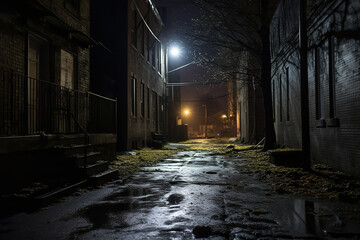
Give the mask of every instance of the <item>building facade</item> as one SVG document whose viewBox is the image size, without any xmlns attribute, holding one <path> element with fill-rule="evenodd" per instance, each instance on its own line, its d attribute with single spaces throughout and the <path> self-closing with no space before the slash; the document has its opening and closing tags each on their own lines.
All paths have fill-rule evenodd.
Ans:
<svg viewBox="0 0 360 240">
<path fill-rule="evenodd" d="M 118 149 L 126 150 L 146 147 L 151 141 L 152 133 L 162 134 L 164 130 L 165 108 L 164 104 L 165 82 L 165 49 L 159 37 L 163 24 L 158 11 L 151 0 L 143 0 L 111 1 L 103 2 L 92 0 L 91 19 L 92 23 L 91 35 L 101 43 L 92 50 L 92 75 L 94 79 L 91 87 L 93 91 L 118 100 L 117 112 L 118 126 L 117 130 L 118 138 Z M 101 14 L 105 11 L 109 14 Z"/>
<path fill-rule="evenodd" d="M 308 75 L 310 140 L 311 152 L 311 160 L 316 163 L 324 163 L 334 168 L 356 176 L 360 176 L 360 136 L 360 111 L 360 102 L 358 97 L 360 93 L 359 70 L 360 55 L 359 48 L 360 5 L 358 1 L 330 0 L 332 1 L 308 1 L 307 8 L 307 17 L 308 25 L 307 32 L 308 42 L 307 63 Z M 272 66 L 272 85 L 275 126 L 278 144 L 284 146 L 300 148 L 302 139 L 301 132 L 301 124 L 300 69 L 299 40 L 299 1 L 282 0 L 273 18 L 271 28 Z"/>
<path fill-rule="evenodd" d="M 264 108 L 262 92 L 259 83 L 259 78 L 257 69 L 260 69 L 253 57 L 247 52 L 245 51 L 241 53 L 241 62 L 239 67 L 240 71 L 238 72 L 233 80 L 236 92 L 236 115 L 237 137 L 240 141 L 248 143 L 256 143 L 262 140 L 264 136 L 264 129 L 265 125 L 264 118 Z"/>
<path fill-rule="evenodd" d="M 56 147 L 69 146 L 79 142 L 83 145 L 85 139 L 95 144 L 106 144 L 98 134 L 95 138 L 89 137 L 91 133 L 108 133 L 107 143 L 115 145 L 116 141 L 112 134 L 116 128 L 114 117 L 116 102 L 93 94 L 89 92 L 90 82 L 90 46 L 96 43 L 90 36 L 90 0 L 63 0 L 57 1 L 45 0 L 15 1 L 1 1 L 0 6 L 0 138 L 1 179 L 31 179 L 38 178 L 42 174 L 50 175 L 55 172 L 60 172 L 60 165 L 55 161 L 57 152 Z M 107 120 L 99 119 L 98 115 L 103 115 Z M 96 143 L 91 141 L 96 139 Z"/>
</svg>

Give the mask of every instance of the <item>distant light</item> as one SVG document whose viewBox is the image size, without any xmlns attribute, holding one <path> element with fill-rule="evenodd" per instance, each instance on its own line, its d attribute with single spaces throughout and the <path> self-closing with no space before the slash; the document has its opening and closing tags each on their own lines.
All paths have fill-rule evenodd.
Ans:
<svg viewBox="0 0 360 240">
<path fill-rule="evenodd" d="M 227 118 L 227 115 L 222 115 L 222 119 L 223 117 L 224 119 Z"/>
<path fill-rule="evenodd" d="M 180 48 L 176 46 L 172 46 L 169 51 L 171 56 L 176 57 L 178 57 L 179 56 L 181 51 L 180 52 Z"/>
<path fill-rule="evenodd" d="M 185 115 L 189 115 L 190 113 L 191 112 L 187 109 L 183 111 L 185 112 L 184 113 Z"/>
</svg>

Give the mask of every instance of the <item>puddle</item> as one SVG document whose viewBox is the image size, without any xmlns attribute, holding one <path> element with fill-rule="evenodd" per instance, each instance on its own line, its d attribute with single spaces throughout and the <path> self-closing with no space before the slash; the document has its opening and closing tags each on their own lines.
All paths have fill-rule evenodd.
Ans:
<svg viewBox="0 0 360 240">
<path fill-rule="evenodd" d="M 297 199 L 291 202 L 289 206 L 284 206 L 287 212 L 283 212 L 282 220 L 285 220 L 287 224 L 291 226 L 293 232 L 297 234 L 304 234 L 325 237 L 337 237 L 360 236 L 359 225 L 360 227 L 360 218 L 359 214 L 353 212 L 351 217 L 349 213 L 334 213 L 335 207 L 329 204 Z M 341 203 L 338 203 L 339 207 L 342 206 Z M 328 209 L 332 209 L 334 211 L 329 211 Z"/>
<path fill-rule="evenodd" d="M 138 208 L 139 204 L 135 201 L 136 202 L 129 202 L 109 203 L 105 203 L 93 205 L 80 210 L 76 215 L 84 218 L 88 220 L 92 225 L 92 229 L 105 228 L 111 228 L 110 223 L 110 215 L 116 214 L 122 212 Z M 119 218 L 117 222 L 118 226 L 127 227 L 126 219 L 122 219 L 120 222 Z"/>
<path fill-rule="evenodd" d="M 125 189 L 121 191 L 110 195 L 104 198 L 105 201 L 112 201 L 117 200 L 121 198 L 125 198 L 127 197 L 131 198 L 132 197 L 136 198 L 143 197 L 149 197 L 154 196 L 154 192 L 152 188 L 125 188 Z"/>
</svg>

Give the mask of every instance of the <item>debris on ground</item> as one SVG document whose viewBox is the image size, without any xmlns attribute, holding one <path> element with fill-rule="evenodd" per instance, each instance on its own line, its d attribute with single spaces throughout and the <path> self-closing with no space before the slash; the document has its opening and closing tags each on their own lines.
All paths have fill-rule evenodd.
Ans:
<svg viewBox="0 0 360 240">
<path fill-rule="evenodd" d="M 127 154 L 117 155 L 116 159 L 110 163 L 110 169 L 117 170 L 119 171 L 119 176 L 122 177 L 126 176 L 138 170 L 142 167 L 151 166 L 180 151 L 181 150 L 175 149 L 170 150 L 166 148 L 162 149 L 157 149 L 145 148 L 140 150 L 134 150 L 132 154 Z"/>
<path fill-rule="evenodd" d="M 184 143 L 193 145 L 187 150 L 200 151 L 216 151 L 216 154 L 222 154 L 230 158 L 238 158 L 239 160 L 237 167 L 238 171 L 248 174 L 253 174 L 259 179 L 269 184 L 274 192 L 281 194 L 292 194 L 313 196 L 320 199 L 339 200 L 351 203 L 360 202 L 360 180 L 321 164 L 314 164 L 311 171 L 305 171 L 301 168 L 291 168 L 283 166 L 277 166 L 269 162 L 269 153 L 261 151 L 261 149 L 253 149 L 254 145 L 249 145 L 237 143 L 230 143 L 223 139 L 195 139 L 184 142 Z M 297 149 L 282 148 L 284 149 L 275 149 L 280 152 L 299 150 Z M 230 145 L 235 147 L 228 148 Z"/>
<path fill-rule="evenodd" d="M 256 174 L 259 179 L 269 183 L 274 191 L 280 194 L 300 194 L 311 195 L 323 199 L 336 199 L 348 202 L 356 202 L 360 201 L 360 181 L 343 173 L 321 164 L 314 164 L 311 172 L 305 171 L 301 168 L 290 168 L 271 164 L 267 153 L 256 150 L 251 150 L 247 151 L 241 152 L 232 155 L 240 159 L 244 159 L 241 164 L 238 165 L 238 170 L 245 173 Z"/>
<path fill-rule="evenodd" d="M 49 186 L 43 183 L 39 182 L 33 182 L 28 185 L 29 186 L 24 187 L 18 191 L 12 194 L 11 196 L 7 196 L 7 197 L 11 197 L 21 198 L 25 199 L 26 198 L 32 197 L 38 193 L 46 190 L 50 187 Z M 6 196 L 7 195 L 0 196 L 2 197 L 6 197 Z"/>
</svg>

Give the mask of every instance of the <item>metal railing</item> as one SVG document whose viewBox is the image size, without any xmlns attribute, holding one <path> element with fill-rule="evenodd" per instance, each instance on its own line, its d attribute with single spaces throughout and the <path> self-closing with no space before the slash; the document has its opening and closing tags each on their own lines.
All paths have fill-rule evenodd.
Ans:
<svg viewBox="0 0 360 240">
<path fill-rule="evenodd" d="M 111 99 L 88 92 L 83 92 L 74 90 L 49 82 L 24 76 L 11 70 L 0 68 L 0 136 L 11 136 L 34 135 L 43 133 L 48 134 L 71 134 L 87 132 L 88 133 L 116 133 L 116 100 Z"/>
</svg>

